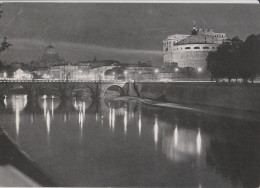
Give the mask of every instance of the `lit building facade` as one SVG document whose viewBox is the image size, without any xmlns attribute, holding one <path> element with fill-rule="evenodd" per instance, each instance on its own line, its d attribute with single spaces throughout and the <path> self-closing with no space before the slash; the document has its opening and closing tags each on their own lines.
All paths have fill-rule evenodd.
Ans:
<svg viewBox="0 0 260 188">
<path fill-rule="evenodd" d="M 12 76 L 16 79 L 32 79 L 32 76 L 29 72 L 25 71 L 21 70 L 23 69 L 19 69 L 14 72 L 14 76 Z"/>
<path fill-rule="evenodd" d="M 78 66 L 68 65 L 63 65 L 58 66 L 52 66 L 50 70 L 50 78 L 55 79 L 77 79 L 77 78 L 81 71 L 79 69 L 78 71 Z"/>
<path fill-rule="evenodd" d="M 213 29 L 209 29 L 199 28 L 194 27 L 190 35 L 178 34 L 171 35 L 166 38 L 168 39 L 163 40 L 163 63 L 164 61 L 163 67 L 170 67 L 174 66 L 183 67 L 192 67 L 196 69 L 201 68 L 199 69 L 206 70 L 207 68 L 207 64 L 206 59 L 209 52 L 216 50 L 218 46 L 226 40 L 226 33 L 215 33 Z"/>
</svg>

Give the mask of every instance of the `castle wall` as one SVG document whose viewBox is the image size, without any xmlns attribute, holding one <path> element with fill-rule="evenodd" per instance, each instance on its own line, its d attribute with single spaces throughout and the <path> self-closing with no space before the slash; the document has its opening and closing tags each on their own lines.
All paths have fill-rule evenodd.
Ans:
<svg viewBox="0 0 260 188">
<path fill-rule="evenodd" d="M 167 37 L 167 39 L 163 40 L 163 56 L 164 66 L 169 66 L 173 65 L 177 63 L 177 66 L 182 67 L 190 67 L 199 68 L 203 70 L 207 70 L 207 64 L 206 60 L 208 53 L 217 49 L 218 45 L 222 44 L 226 39 L 226 33 L 215 33 L 213 29 L 201 28 L 197 28 L 194 26 L 192 31 L 190 35 L 175 34 Z"/>
<path fill-rule="evenodd" d="M 216 47 L 220 44 L 188 44 L 184 45 L 180 45 L 172 46 L 169 50 L 164 52 L 164 62 L 167 63 L 173 63 L 171 62 L 178 63 L 179 68 L 180 67 L 192 67 L 197 68 L 199 67 L 206 71 L 207 68 L 207 64 L 206 59 L 210 51 L 214 51 L 218 48 Z"/>
<path fill-rule="evenodd" d="M 137 83 L 137 85 L 141 98 L 148 98 L 161 101 L 175 103 L 184 104 L 188 104 L 211 106 L 233 109 L 245 110 L 258 111 L 259 113 L 260 107 L 260 98 L 259 91 L 260 93 L 260 88 L 259 84 L 250 84 L 246 85 L 230 83 L 218 83 L 220 84 L 212 83 L 184 83 L 186 82 L 167 83 L 163 82 L 159 83 L 147 83 L 143 82 L 141 83 Z"/>
</svg>

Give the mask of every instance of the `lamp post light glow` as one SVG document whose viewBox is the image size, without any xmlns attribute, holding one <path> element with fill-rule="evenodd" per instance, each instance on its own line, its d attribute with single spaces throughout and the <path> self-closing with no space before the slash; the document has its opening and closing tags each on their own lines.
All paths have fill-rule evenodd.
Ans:
<svg viewBox="0 0 260 188">
<path fill-rule="evenodd" d="M 140 80 L 140 76 L 141 78 L 142 71 L 139 71 L 138 79 L 138 83 Z"/>
<path fill-rule="evenodd" d="M 177 68 L 175 68 L 175 72 L 179 72 L 179 69 Z"/>
<path fill-rule="evenodd" d="M 7 73 L 5 71 L 3 74 L 3 78 L 6 78 L 7 77 Z"/>
<path fill-rule="evenodd" d="M 115 72 L 111 73 L 113 74 L 113 79 L 115 79 Z"/>
<path fill-rule="evenodd" d="M 159 69 L 158 71 L 157 67 L 154 71 L 155 75 L 154 74 L 154 79 L 157 80 L 158 78 Z"/>
<path fill-rule="evenodd" d="M 124 71 L 125 79 L 125 80 L 129 80 L 127 79 L 128 73 L 128 71 L 126 70 Z"/>
<path fill-rule="evenodd" d="M 197 72 L 198 72 L 197 75 L 197 79 L 199 80 L 201 76 L 200 72 L 201 73 L 202 72 L 202 68 L 200 67 L 198 67 Z"/>
</svg>

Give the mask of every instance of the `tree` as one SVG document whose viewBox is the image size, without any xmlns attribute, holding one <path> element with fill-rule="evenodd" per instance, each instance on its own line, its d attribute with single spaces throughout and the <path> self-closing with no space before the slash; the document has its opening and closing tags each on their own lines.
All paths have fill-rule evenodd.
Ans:
<svg viewBox="0 0 260 188">
<path fill-rule="evenodd" d="M 11 46 L 13 45 L 7 42 L 7 37 L 4 37 L 4 40 L 1 44 L 0 49 L 0 53 L 4 51 L 10 47 Z M 0 19 L 2 17 L 3 11 L 4 10 L 0 10 Z M 2 5 L 3 4 L 0 4 L 0 9 Z"/>
<path fill-rule="evenodd" d="M 239 75 L 239 70 L 238 66 L 240 61 L 241 61 L 240 54 L 240 50 L 243 43 L 244 42 L 237 37 L 235 37 L 225 42 L 218 46 L 217 51 L 213 52 L 210 52 L 207 58 L 208 69 L 209 71 L 212 75 L 212 79 L 216 79 L 218 81 L 219 78 L 228 78 L 229 81 L 234 78 L 237 79 Z"/>
<path fill-rule="evenodd" d="M 8 38 L 4 37 L 4 41 L 1 43 L 0 52 L 2 52 L 9 48 L 9 47 L 13 45 L 11 44 L 6 41 L 7 39 Z"/>
<path fill-rule="evenodd" d="M 244 82 L 247 82 L 250 78 L 253 82 L 253 80 L 256 76 L 256 75 L 260 73 L 260 34 L 256 35 L 253 34 L 247 37 L 247 38 L 243 44 L 240 51 L 241 59 L 239 66 L 239 75 L 243 78 Z"/>
</svg>

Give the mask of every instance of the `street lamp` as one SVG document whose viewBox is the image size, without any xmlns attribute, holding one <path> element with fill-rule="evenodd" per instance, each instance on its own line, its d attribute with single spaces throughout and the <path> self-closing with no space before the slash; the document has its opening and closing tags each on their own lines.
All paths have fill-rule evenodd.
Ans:
<svg viewBox="0 0 260 188">
<path fill-rule="evenodd" d="M 176 72 L 179 72 L 179 69 L 177 68 L 176 67 L 174 71 Z"/>
</svg>

